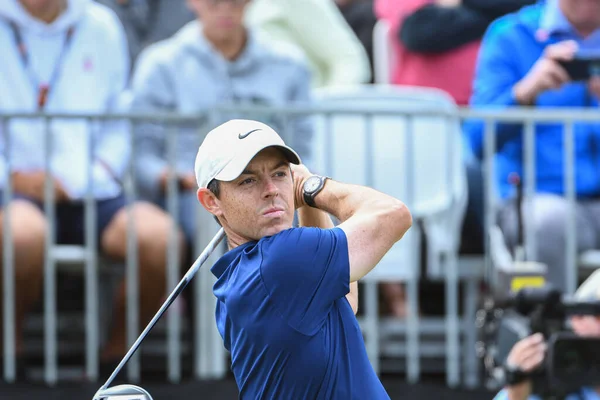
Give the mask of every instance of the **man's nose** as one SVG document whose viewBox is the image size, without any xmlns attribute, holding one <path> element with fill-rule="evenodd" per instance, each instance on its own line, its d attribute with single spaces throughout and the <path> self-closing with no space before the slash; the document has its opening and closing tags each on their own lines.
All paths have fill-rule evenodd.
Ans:
<svg viewBox="0 0 600 400">
<path fill-rule="evenodd" d="M 264 188 L 263 192 L 265 197 L 270 197 L 277 196 L 279 190 L 272 179 L 271 178 L 267 178 L 264 182 Z"/>
</svg>

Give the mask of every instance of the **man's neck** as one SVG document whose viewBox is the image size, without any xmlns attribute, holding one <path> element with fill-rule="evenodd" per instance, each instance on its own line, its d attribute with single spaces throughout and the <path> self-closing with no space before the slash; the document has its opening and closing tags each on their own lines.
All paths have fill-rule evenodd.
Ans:
<svg viewBox="0 0 600 400">
<path fill-rule="evenodd" d="M 233 35 L 229 39 L 225 40 L 215 40 L 205 33 L 204 34 L 206 38 L 218 52 L 222 54 L 225 59 L 232 61 L 236 59 L 240 55 L 244 49 L 246 45 L 247 39 L 247 35 L 246 30 L 242 29 L 237 34 Z"/>
<path fill-rule="evenodd" d="M 31 16 L 48 24 L 54 22 L 66 8 L 67 4 L 67 0 L 55 0 L 48 3 L 47 7 L 27 7 L 26 3 L 20 2 L 23 6 Z"/>
</svg>

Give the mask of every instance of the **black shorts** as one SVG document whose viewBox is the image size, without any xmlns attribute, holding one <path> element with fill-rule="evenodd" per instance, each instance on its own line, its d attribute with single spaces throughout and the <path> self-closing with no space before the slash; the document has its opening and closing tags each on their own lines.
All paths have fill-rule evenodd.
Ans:
<svg viewBox="0 0 600 400">
<path fill-rule="evenodd" d="M 55 231 L 57 244 L 72 245 L 85 245 L 85 206 L 83 201 L 57 204 L 55 210 Z M 121 195 L 115 198 L 100 200 L 96 201 L 96 232 L 99 245 L 103 233 L 119 210 L 126 206 L 126 201 L 125 196 Z M 32 203 L 43 212 L 44 210 L 44 204 L 25 196 L 13 193 L 13 199 L 25 200 Z M 0 197 L 0 204 L 4 198 Z M 3 196 L 2 190 L 0 196 Z"/>
</svg>

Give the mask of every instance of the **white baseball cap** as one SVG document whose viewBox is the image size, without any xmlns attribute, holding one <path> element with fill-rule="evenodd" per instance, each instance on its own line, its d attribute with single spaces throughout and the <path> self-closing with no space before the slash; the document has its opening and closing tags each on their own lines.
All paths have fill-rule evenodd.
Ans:
<svg viewBox="0 0 600 400">
<path fill-rule="evenodd" d="M 576 301 L 596 301 L 600 300 L 600 269 L 596 269 L 579 287 L 573 296 Z"/>
<path fill-rule="evenodd" d="M 301 164 L 300 158 L 294 150 L 287 146 L 277 132 L 267 125 L 258 121 L 235 119 L 224 123 L 209 132 L 199 148 L 195 162 L 195 170 L 196 180 L 199 188 L 206 188 L 213 179 L 224 181 L 231 181 L 239 177 L 251 160 L 262 150 L 269 147 L 278 147 L 292 164 Z"/>
</svg>

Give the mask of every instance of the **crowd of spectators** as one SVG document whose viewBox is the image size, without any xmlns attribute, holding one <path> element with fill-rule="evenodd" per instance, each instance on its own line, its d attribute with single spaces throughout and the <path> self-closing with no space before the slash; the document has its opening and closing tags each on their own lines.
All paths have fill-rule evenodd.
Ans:
<svg viewBox="0 0 600 400">
<path fill-rule="evenodd" d="M 459 106 L 506 107 L 517 105 L 598 107 L 599 79 L 572 83 L 558 61 L 571 59 L 578 48 L 600 49 L 600 0 L 174 0 L 4 0 L 0 6 L 0 48 L 4 49 L 0 72 L 0 112 L 43 112 L 56 113 L 163 112 L 205 113 L 218 104 L 252 104 L 279 106 L 310 103 L 314 89 L 373 83 L 373 29 L 378 20 L 388 22 L 396 63 L 392 68 L 391 84 L 438 88 L 448 92 Z M 128 220 L 122 183 L 129 164 L 133 162 L 139 198 L 134 205 L 135 228 L 139 244 L 140 323 L 145 325 L 164 297 L 165 264 L 171 217 L 165 210 L 165 192 L 170 176 L 178 181 L 181 255 L 188 255 L 195 236 L 196 186 L 191 166 L 202 137 L 197 126 L 178 126 L 175 165 L 169 166 L 166 141 L 168 127 L 153 122 L 136 123 L 133 127 L 137 147 L 133 156 L 127 123 L 56 120 L 50 124 L 53 154 L 50 164 L 57 213 L 56 238 L 58 243 L 84 244 L 83 199 L 87 189 L 87 166 L 92 163 L 94 196 L 97 203 L 98 249 L 109 257 L 124 260 Z M 43 212 L 44 184 L 44 123 L 39 120 L 13 120 L 3 126 L 10 132 L 10 160 L 1 160 L 0 173 L 9 168 L 15 199 L 2 207 L 1 218 L 9 210 L 15 251 L 17 355 L 21 353 L 23 319 L 40 298 L 47 222 Z M 552 284 L 562 285 L 563 227 L 568 214 L 563 195 L 562 137 L 559 125 L 536 126 L 537 193 L 530 215 L 537 229 L 540 259 L 550 266 Z M 598 151 L 600 130 L 597 124 L 576 124 L 577 226 L 580 251 L 600 246 L 600 184 Z M 482 124 L 474 120 L 465 123 L 464 159 L 469 181 L 469 204 L 463 230 L 463 252 L 483 252 L 483 223 Z M 505 183 L 510 172 L 522 172 L 522 126 L 499 124 L 497 157 L 499 164 L 497 179 L 504 202 L 498 215 L 510 247 L 516 244 L 514 191 Z M 101 359 L 109 365 L 125 353 L 125 282 L 115 293 L 113 325 Z M 307 118 L 295 118 L 288 124 L 275 115 L 264 121 L 287 133 L 285 138 L 311 166 L 311 124 Z M 399 285 L 384 285 L 383 292 L 391 314 L 404 317 L 404 293 Z M 237 115 L 221 115 L 219 120 L 208 120 L 202 131 Z M 94 143 L 93 155 L 86 150 L 90 140 Z"/>
</svg>

